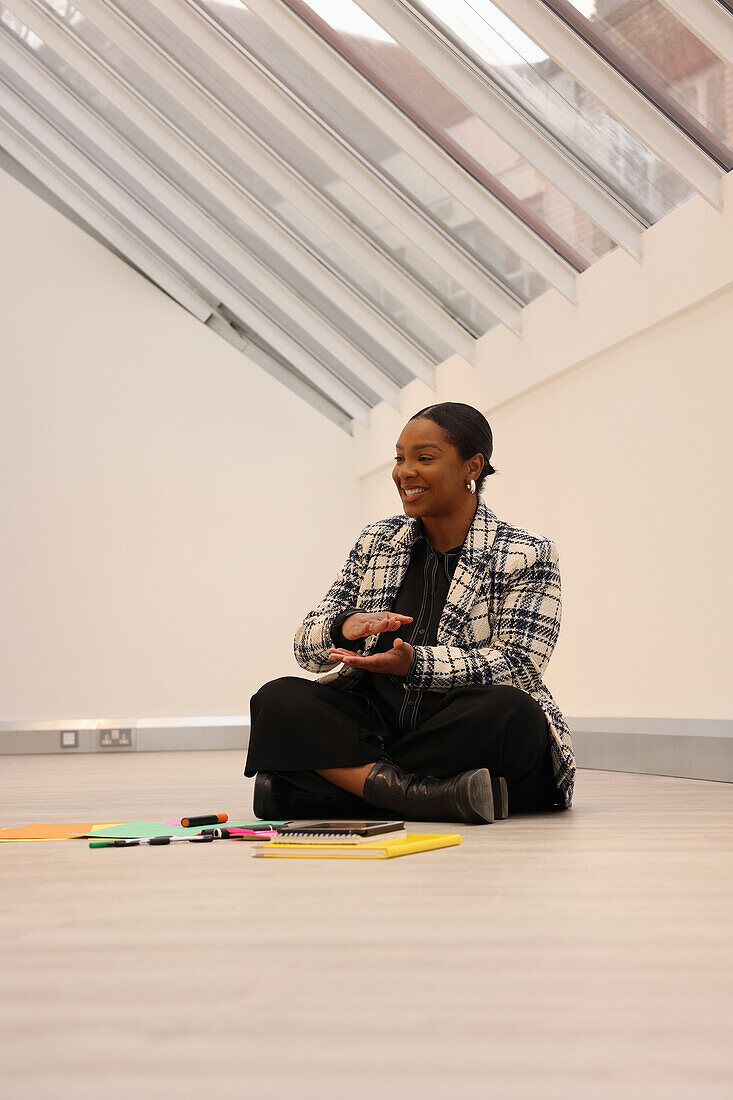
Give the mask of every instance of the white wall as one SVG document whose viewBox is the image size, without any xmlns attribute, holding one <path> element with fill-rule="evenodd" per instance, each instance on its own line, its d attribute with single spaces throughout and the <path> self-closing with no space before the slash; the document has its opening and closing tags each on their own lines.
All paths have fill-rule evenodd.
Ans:
<svg viewBox="0 0 733 1100">
<path fill-rule="evenodd" d="M 0 720 L 245 714 L 255 688 L 275 675 L 301 674 L 292 657 L 292 635 L 303 614 L 323 595 L 359 531 L 358 503 L 353 492 L 353 440 L 207 329 L 157 289 L 10 177 L 0 172 L 0 675 Z"/>
<path fill-rule="evenodd" d="M 373 412 L 371 430 L 358 428 L 355 442 L 365 521 L 401 510 L 389 475 L 394 443 L 405 420 L 422 406 L 440 400 L 466 401 L 483 409 L 496 438 L 492 463 L 502 473 L 487 480 L 484 499 L 499 516 L 557 541 L 563 584 L 563 624 L 545 680 L 567 716 L 729 718 L 733 713 L 733 586 L 730 549 L 733 544 L 731 415 L 733 411 L 733 177 L 728 177 L 724 215 L 696 198 L 645 233 L 643 264 L 616 250 L 581 276 L 576 307 L 551 291 L 524 311 L 524 337 L 520 340 L 503 328 L 490 331 L 479 343 L 475 369 L 456 357 L 440 367 L 437 394 L 418 382 L 405 390 L 401 415 L 383 405 Z"/>
<path fill-rule="evenodd" d="M 494 464 L 502 473 L 487 482 L 485 500 L 501 517 L 556 539 L 565 591 L 562 631 L 545 679 L 567 716 L 731 717 L 731 466 L 730 418 L 733 364 L 733 177 L 729 177 L 724 215 L 695 199 L 645 233 L 642 265 L 617 250 L 581 276 L 576 307 L 551 291 L 524 311 L 522 340 L 500 327 L 479 341 L 475 368 L 456 356 L 439 367 L 437 393 L 417 381 L 404 391 L 400 413 L 382 404 L 352 440 L 15 181 L 0 177 L 0 322 L 0 720 L 243 714 L 257 685 L 274 676 L 300 672 L 291 656 L 292 633 L 302 614 L 322 596 L 364 522 L 401 510 L 389 475 L 394 443 L 407 416 L 434 400 L 466 400 L 485 410 L 495 434 Z"/>
</svg>

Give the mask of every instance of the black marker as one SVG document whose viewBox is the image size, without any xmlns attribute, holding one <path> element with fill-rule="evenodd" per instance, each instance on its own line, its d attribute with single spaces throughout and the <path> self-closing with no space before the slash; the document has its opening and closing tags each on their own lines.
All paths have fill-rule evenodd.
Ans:
<svg viewBox="0 0 733 1100">
<path fill-rule="evenodd" d="M 181 837 L 177 836 L 161 836 L 150 838 L 112 839 L 95 841 L 91 841 L 89 846 L 90 848 L 113 847 L 126 847 L 142 845 L 166 845 L 171 843 L 180 841 L 185 842 L 196 842 L 205 843 L 214 841 L 214 837 L 210 835 L 204 836 Z"/>
</svg>

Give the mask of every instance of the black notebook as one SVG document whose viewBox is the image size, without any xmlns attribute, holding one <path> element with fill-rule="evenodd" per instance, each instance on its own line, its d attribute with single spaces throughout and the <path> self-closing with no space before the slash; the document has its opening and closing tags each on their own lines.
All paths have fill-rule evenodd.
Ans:
<svg viewBox="0 0 733 1100">
<path fill-rule="evenodd" d="M 282 843 L 294 842 L 303 843 L 358 843 L 368 841 L 376 837 L 386 835 L 393 837 L 405 834 L 405 821 L 340 821 L 330 820 L 317 822 L 293 822 L 277 827 L 277 842 Z"/>
</svg>

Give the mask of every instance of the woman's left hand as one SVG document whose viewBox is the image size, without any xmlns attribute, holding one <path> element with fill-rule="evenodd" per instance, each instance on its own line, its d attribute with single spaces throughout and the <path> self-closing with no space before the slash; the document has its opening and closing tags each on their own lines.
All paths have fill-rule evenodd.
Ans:
<svg viewBox="0 0 733 1100">
<path fill-rule="evenodd" d="M 414 652 L 412 645 L 396 637 L 392 650 L 365 656 L 346 649 L 332 647 L 328 655 L 329 659 L 336 662 L 342 662 L 347 666 L 364 669 L 371 672 L 388 674 L 398 676 L 406 676 L 412 663 Z"/>
</svg>

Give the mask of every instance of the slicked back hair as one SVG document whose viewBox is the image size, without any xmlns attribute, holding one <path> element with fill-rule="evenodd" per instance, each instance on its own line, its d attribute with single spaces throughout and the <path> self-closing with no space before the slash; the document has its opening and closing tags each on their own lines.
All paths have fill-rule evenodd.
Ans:
<svg viewBox="0 0 733 1100">
<path fill-rule="evenodd" d="M 481 452 L 484 459 L 484 466 L 476 481 L 477 494 L 480 494 L 485 478 L 497 472 L 490 461 L 493 450 L 493 435 L 490 425 L 481 412 L 474 407 L 460 402 L 442 402 L 422 409 L 411 417 L 411 421 L 420 418 L 430 419 L 440 427 L 457 450 L 463 462 Z"/>
</svg>

